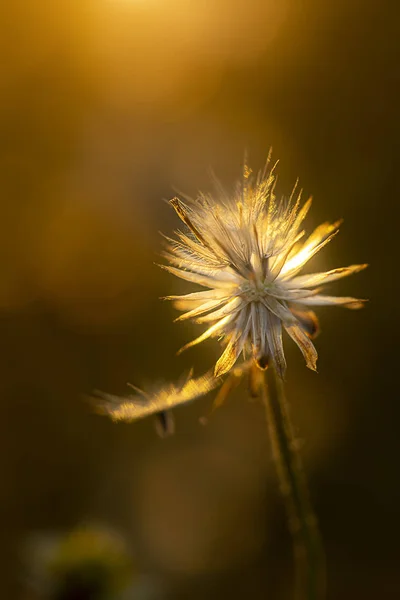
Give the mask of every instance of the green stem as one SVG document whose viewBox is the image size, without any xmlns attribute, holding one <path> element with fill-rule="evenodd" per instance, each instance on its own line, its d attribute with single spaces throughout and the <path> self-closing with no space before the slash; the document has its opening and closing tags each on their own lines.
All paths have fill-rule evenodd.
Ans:
<svg viewBox="0 0 400 600">
<path fill-rule="evenodd" d="M 267 381 L 263 377 L 263 398 L 266 408 L 271 443 L 281 489 L 285 502 L 290 531 L 293 537 L 296 576 L 295 581 L 297 598 L 304 600 L 322 600 L 325 596 L 325 558 L 317 522 L 311 504 L 305 475 L 301 458 L 294 435 L 282 381 L 276 374 L 273 368 L 269 368 L 267 372 Z"/>
</svg>

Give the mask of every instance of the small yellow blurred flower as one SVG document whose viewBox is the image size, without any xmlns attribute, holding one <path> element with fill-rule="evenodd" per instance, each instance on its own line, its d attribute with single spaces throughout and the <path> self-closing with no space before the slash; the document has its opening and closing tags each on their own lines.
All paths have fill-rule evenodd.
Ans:
<svg viewBox="0 0 400 600">
<path fill-rule="evenodd" d="M 79 527 L 65 534 L 36 534 L 29 539 L 26 547 L 29 578 L 29 586 L 37 598 L 57 598 L 61 599 L 85 597 L 102 600 L 115 600 L 139 578 L 140 574 L 135 570 L 133 562 L 123 539 L 115 532 L 106 528 L 88 525 Z"/>
</svg>

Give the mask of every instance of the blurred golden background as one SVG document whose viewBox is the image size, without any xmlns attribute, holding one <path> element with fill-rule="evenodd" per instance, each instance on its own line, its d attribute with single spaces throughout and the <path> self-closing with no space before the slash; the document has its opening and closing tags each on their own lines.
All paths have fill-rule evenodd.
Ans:
<svg viewBox="0 0 400 600">
<path fill-rule="evenodd" d="M 344 216 L 341 234 L 311 265 L 322 269 L 369 261 L 370 270 L 335 286 L 336 292 L 371 298 L 364 311 L 320 310 L 322 334 L 318 341 L 319 375 L 308 371 L 293 344 L 286 344 L 289 364 L 287 388 L 327 551 L 329 574 L 329 597 L 344 600 L 400 597 L 398 425 L 399 418 L 396 279 L 399 134 L 399 8 L 384 2 L 293 0 L 91 0 L 17 1 L 0 6 L 1 235 L 0 240 L 0 439 L 2 538 L 0 553 L 2 598 L 29 598 L 24 549 L 29 536 L 69 531 L 82 523 L 100 523 L 120 533 L 134 557 L 135 568 L 158 581 L 156 598 L 291 598 L 291 547 L 273 468 L 262 406 L 248 400 L 243 386 L 204 428 L 197 423 L 212 402 L 208 398 L 176 411 L 177 435 L 164 441 L 156 437 L 151 419 L 131 425 L 115 425 L 93 413 L 81 397 L 95 389 L 124 394 L 127 381 L 143 386 L 154 380 L 174 379 L 193 364 L 199 374 L 214 362 L 219 347 L 211 342 L 176 358 L 175 351 L 197 332 L 190 324 L 173 324 L 174 310 L 158 297 L 190 288 L 156 268 L 162 243 L 158 232 L 171 233 L 178 221 L 165 202 L 178 189 L 190 194 L 211 189 L 210 168 L 228 188 L 238 179 L 245 150 L 255 171 L 263 165 L 270 145 L 280 160 L 278 192 L 289 193 L 298 175 L 306 194 L 316 198 L 307 227 Z"/>
</svg>

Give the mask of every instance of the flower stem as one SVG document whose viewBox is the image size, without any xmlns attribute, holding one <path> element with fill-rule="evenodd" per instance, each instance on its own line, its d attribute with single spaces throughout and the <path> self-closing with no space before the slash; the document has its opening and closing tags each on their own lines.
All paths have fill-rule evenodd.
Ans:
<svg viewBox="0 0 400 600">
<path fill-rule="evenodd" d="M 295 568 L 295 580 L 296 598 L 303 600 L 322 600 L 325 596 L 325 557 L 317 522 L 311 504 L 306 479 L 300 454 L 296 443 L 290 418 L 289 410 L 283 387 L 283 383 L 272 367 L 267 370 L 267 378 L 263 377 L 263 398 L 266 408 L 267 418 L 273 454 L 275 461 L 282 494 L 284 498 L 290 531 L 293 537 Z"/>
</svg>

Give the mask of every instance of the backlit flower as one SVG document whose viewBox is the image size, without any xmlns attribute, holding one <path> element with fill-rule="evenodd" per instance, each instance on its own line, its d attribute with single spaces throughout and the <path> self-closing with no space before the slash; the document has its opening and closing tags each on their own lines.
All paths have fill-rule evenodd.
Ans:
<svg viewBox="0 0 400 600">
<path fill-rule="evenodd" d="M 242 353 L 246 356 L 252 356 L 260 367 L 264 369 L 271 360 L 282 377 L 286 367 L 282 337 L 284 329 L 301 350 L 310 369 L 316 370 L 317 352 L 311 340 L 318 331 L 317 317 L 310 308 L 319 305 L 333 305 L 356 309 L 360 308 L 364 301 L 350 297 L 323 296 L 320 286 L 364 269 L 367 265 L 355 265 L 319 273 L 298 275 L 305 264 L 337 234 L 340 222 L 322 224 L 307 238 L 301 227 L 311 204 L 311 199 L 301 205 L 300 193 L 295 199 L 295 189 L 289 199 L 277 200 L 274 191 L 274 169 L 268 170 L 268 164 L 253 183 L 250 177 L 250 170 L 245 168 L 243 180 L 233 198 L 220 191 L 218 199 L 201 193 L 196 200 L 175 198 L 169 201 L 188 230 L 176 232 L 177 239 L 167 238 L 167 247 L 164 255 L 170 263 L 165 269 L 178 277 L 206 288 L 186 295 L 168 297 L 183 314 L 176 320 L 191 319 L 209 325 L 204 333 L 186 345 L 183 350 L 212 337 L 219 337 L 225 348 L 215 367 L 215 376 L 219 376 L 229 371 Z"/>
</svg>

